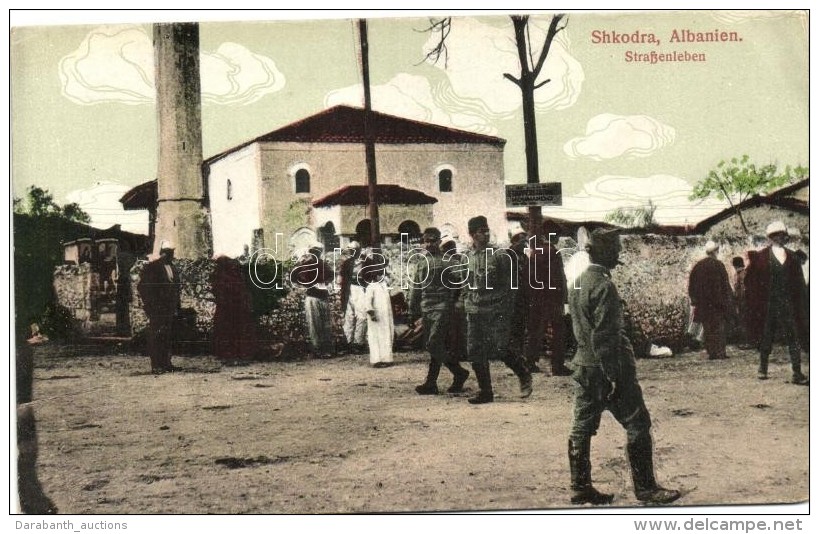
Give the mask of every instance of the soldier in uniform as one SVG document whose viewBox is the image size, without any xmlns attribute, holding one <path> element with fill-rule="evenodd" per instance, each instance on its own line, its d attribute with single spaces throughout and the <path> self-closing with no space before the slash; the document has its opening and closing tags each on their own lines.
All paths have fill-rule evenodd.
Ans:
<svg viewBox="0 0 819 534">
<path fill-rule="evenodd" d="M 578 279 L 576 289 L 570 289 L 569 305 L 578 348 L 573 360 L 575 387 L 574 418 L 568 445 L 573 504 L 609 504 L 613 499 L 613 495 L 599 492 L 592 486 L 590 453 L 591 437 L 597 432 L 603 411 L 608 410 L 625 429 L 627 436 L 627 451 L 636 496 L 639 501 L 655 504 L 666 504 L 680 498 L 680 491 L 664 489 L 656 483 L 653 462 L 653 445 L 650 432 L 651 422 L 636 374 L 636 364 L 633 349 L 624 329 L 622 301 L 611 279 L 610 270 L 619 264 L 620 241 L 616 232 L 597 229 L 590 236 L 581 227 L 578 238 L 579 247 L 587 249 L 591 263 Z"/>
<path fill-rule="evenodd" d="M 420 316 L 423 320 L 423 328 L 425 340 L 425 348 L 430 354 L 430 361 L 426 381 L 415 388 L 417 393 L 423 395 L 433 395 L 438 393 L 437 380 L 442 366 L 446 366 L 453 376 L 453 384 L 447 389 L 447 393 L 460 393 L 469 375 L 469 371 L 461 366 L 447 349 L 447 337 L 454 326 L 452 322 L 454 303 L 457 293 L 457 283 L 452 274 L 457 265 L 449 258 L 445 259 L 440 248 L 441 234 L 437 227 L 426 228 L 422 236 L 422 244 L 425 249 L 424 259 L 418 262 L 409 294 L 409 319 L 412 324 Z"/>
<path fill-rule="evenodd" d="M 465 253 L 461 272 L 466 272 L 466 280 L 460 294 L 467 320 L 467 353 L 480 388 L 477 395 L 469 399 L 470 404 L 481 404 L 493 402 L 494 398 L 490 372 L 490 359 L 499 358 L 519 377 L 521 397 L 526 398 L 532 394 L 532 376 L 520 355 L 510 354 L 507 350 L 514 293 L 512 289 L 513 265 L 508 251 L 492 249 L 489 244 L 490 231 L 486 217 L 478 216 L 468 220 L 468 229 L 473 241 L 472 247 Z"/>
</svg>

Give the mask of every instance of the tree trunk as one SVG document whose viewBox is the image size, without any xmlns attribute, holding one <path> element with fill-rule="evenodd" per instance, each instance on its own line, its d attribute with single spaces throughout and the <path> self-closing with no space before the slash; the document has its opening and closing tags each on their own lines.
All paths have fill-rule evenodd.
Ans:
<svg viewBox="0 0 819 534">
<path fill-rule="evenodd" d="M 527 54 L 527 39 L 528 17 L 512 17 L 521 71 L 520 78 L 518 83 L 522 96 L 522 106 L 524 127 L 525 153 L 527 173 L 527 184 L 536 184 L 540 182 L 539 175 L 539 167 L 536 120 L 534 95 L 536 74 L 531 71 Z M 528 234 L 533 236 L 542 234 L 542 211 L 540 206 L 529 206 L 528 211 Z"/>
</svg>

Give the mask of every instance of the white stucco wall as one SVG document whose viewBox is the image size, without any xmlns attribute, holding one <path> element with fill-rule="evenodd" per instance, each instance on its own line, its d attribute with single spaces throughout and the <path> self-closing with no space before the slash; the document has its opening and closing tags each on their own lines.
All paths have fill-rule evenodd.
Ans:
<svg viewBox="0 0 819 534">
<path fill-rule="evenodd" d="M 259 205 L 260 163 L 258 145 L 252 145 L 225 157 L 211 165 L 208 183 L 214 254 L 223 254 L 233 257 L 242 254 L 245 245 L 251 246 L 253 230 L 261 227 L 261 222 Z M 231 200 L 227 197 L 228 179 L 231 184 Z"/>
<path fill-rule="evenodd" d="M 433 224 L 440 226 L 448 223 L 456 228 L 462 241 L 468 242 L 467 219 L 480 214 L 487 217 L 495 240 L 501 242 L 507 240 L 507 223 L 505 217 L 505 197 L 502 148 L 490 145 L 464 144 L 442 145 L 426 144 L 380 145 L 376 145 L 376 165 L 379 184 L 395 184 L 406 188 L 419 190 L 439 200 L 433 207 Z M 316 217 L 315 211 L 304 207 L 304 201 L 313 201 L 347 185 L 366 185 L 366 170 L 363 145 L 357 144 L 317 143 L 268 143 L 260 147 L 260 219 L 266 236 L 279 232 L 287 236 L 298 228 L 326 221 L 326 216 Z M 298 168 L 309 168 L 311 176 L 311 189 L 309 194 L 295 194 L 293 175 Z M 437 171 L 445 166 L 453 171 L 452 192 L 439 192 Z"/>
</svg>

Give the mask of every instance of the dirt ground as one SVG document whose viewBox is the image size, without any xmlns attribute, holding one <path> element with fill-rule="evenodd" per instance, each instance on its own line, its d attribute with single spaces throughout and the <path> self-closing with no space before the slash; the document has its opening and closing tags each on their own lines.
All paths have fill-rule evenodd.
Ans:
<svg viewBox="0 0 819 534">
<path fill-rule="evenodd" d="M 35 348 L 34 406 L 39 432 L 39 476 L 45 490 L 63 514 L 169 514 L 342 513 L 554 509 L 570 509 L 566 442 L 571 421 L 572 379 L 536 374 L 532 398 L 519 399 L 517 379 L 498 361 L 492 364 L 496 403 L 470 406 L 465 395 L 418 396 L 413 389 L 425 376 L 426 356 L 420 352 L 397 353 L 394 367 L 371 369 L 362 356 L 296 362 L 254 363 L 244 367 L 223 367 L 209 356 L 173 357 L 181 372 L 159 376 L 150 375 L 147 356 L 105 350 L 47 344 Z M 639 360 L 639 376 L 652 418 L 658 481 L 685 491 L 677 506 L 790 503 L 807 501 L 809 484 L 809 387 L 791 385 L 786 351 L 778 346 L 772 357 L 770 381 L 756 380 L 756 353 L 729 348 L 729 360 L 705 361 L 703 352 L 686 353 L 669 359 Z M 621 427 L 607 414 L 592 447 L 593 475 L 597 488 L 615 494 L 614 507 L 635 507 Z M 449 383 L 445 369 L 439 381 L 442 391 Z M 472 375 L 466 385 L 474 392 L 477 386 Z"/>
</svg>

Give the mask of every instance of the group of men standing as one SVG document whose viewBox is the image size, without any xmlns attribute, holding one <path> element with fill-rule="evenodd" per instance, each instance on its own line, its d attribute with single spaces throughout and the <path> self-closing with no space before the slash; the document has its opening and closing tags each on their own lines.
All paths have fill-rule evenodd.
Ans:
<svg viewBox="0 0 819 534">
<path fill-rule="evenodd" d="M 801 261 L 796 252 L 786 248 L 789 238 L 787 227 L 780 221 L 774 221 L 765 228 L 769 244 L 762 249 L 748 251 L 748 266 L 743 269 L 744 261 L 734 262 L 738 277 L 735 289 L 731 288 L 726 267 L 717 257 L 719 246 L 711 240 L 705 246 L 706 257 L 695 263 L 689 276 L 688 293 L 694 310 L 693 320 L 702 323 L 704 344 L 709 359 L 726 359 L 727 328 L 730 323 L 738 323 L 747 340 L 759 348 L 758 379 L 763 380 L 768 378 L 769 359 L 776 336 L 781 334 L 788 347 L 792 371 L 791 383 L 806 386 L 808 381 L 801 368 L 801 349 L 807 347 L 808 335 L 808 297 Z"/>
<path fill-rule="evenodd" d="M 445 365 L 454 377 L 448 392 L 461 392 L 468 373 L 446 350 L 444 331 L 458 326 L 452 324 L 453 311 L 461 305 L 465 313 L 467 355 L 478 382 L 479 392 L 468 400 L 473 404 L 486 404 L 494 401 L 489 363 L 491 359 L 499 359 L 516 374 L 520 382 L 521 398 L 532 394 L 532 368 L 539 358 L 532 356 L 542 350 L 543 321 L 557 317 L 562 324 L 567 290 L 561 264 L 552 259 L 558 255 L 548 241 L 525 252 L 524 236 L 514 235 L 510 251 L 492 249 L 489 244 L 490 230 L 485 217 L 478 215 L 467 222 L 473 246 L 458 261 L 441 252 L 439 230 L 428 228 L 423 236 L 427 257 L 417 267 L 410 293 L 411 315 L 423 315 L 427 350 L 431 353 L 426 381 L 415 389 L 420 394 L 438 394 L 437 380 L 440 369 Z M 627 447 L 636 498 L 642 502 L 664 504 L 679 499 L 681 492 L 660 487 L 655 478 L 649 414 L 637 379 L 634 352 L 625 331 L 621 301 L 608 271 L 619 264 L 619 240 L 616 234 L 597 232 L 586 236 L 581 245 L 590 256 L 591 264 L 579 279 L 579 290 L 571 292 L 568 301 L 578 348 L 572 373 L 563 363 L 565 345 L 560 347 L 552 361 L 553 374 L 572 374 L 576 384 L 574 419 L 568 445 L 573 504 L 609 504 L 614 496 L 597 491 L 591 484 L 590 438 L 597 432 L 603 411 L 610 411 L 627 432 Z M 509 343 L 514 319 L 516 340 L 526 336 L 527 351 L 519 351 L 520 343 Z"/>
<path fill-rule="evenodd" d="M 531 248 L 529 256 L 525 252 L 527 241 L 525 233 L 516 234 L 509 249 L 495 249 L 489 245 L 490 230 L 485 216 L 478 216 L 467 221 L 472 246 L 463 253 L 442 251 L 441 232 L 436 228 L 427 228 L 421 237 L 425 255 L 417 263 L 409 294 L 410 321 L 423 318 L 425 346 L 431 357 L 426 381 L 415 389 L 420 394 L 438 394 L 437 379 L 443 365 L 453 374 L 453 382 L 447 391 L 451 393 L 461 392 L 469 372 L 458 364 L 458 351 L 446 346 L 452 330 L 465 330 L 466 357 L 470 362 L 479 387 L 478 393 L 467 401 L 473 405 L 494 402 L 494 394 L 490 370 L 490 360 L 500 360 L 519 378 L 521 398 L 526 398 L 532 394 L 532 373 L 540 371 L 538 364 L 544 345 L 544 338 L 547 328 L 551 331 L 552 375 L 567 375 L 572 372 L 564 366 L 565 346 L 564 308 L 566 289 L 562 265 L 554 247 L 547 242 Z"/>
<path fill-rule="evenodd" d="M 536 372 L 547 328 L 552 332 L 551 369 L 553 375 L 572 375 L 575 385 L 574 415 L 568 443 L 572 503 L 600 505 L 612 502 L 613 496 L 594 489 L 591 478 L 591 438 L 598 430 L 603 412 L 608 410 L 626 431 L 626 447 L 636 498 L 645 503 L 666 504 L 680 498 L 680 491 L 663 488 L 655 480 L 650 418 L 637 377 L 634 350 L 624 328 L 623 303 L 611 278 L 611 270 L 619 265 L 620 241 L 616 231 L 579 232 L 578 248 L 588 253 L 590 264 L 574 283 L 574 291 L 567 290 L 562 261 L 549 240 L 531 241 L 527 251 L 525 234 L 514 235 L 510 249 L 495 249 L 489 244 L 490 231 L 486 217 L 478 216 L 467 221 L 472 246 L 462 254 L 442 243 L 440 230 L 428 227 L 422 235 L 423 254 L 417 263 L 409 294 L 409 320 L 422 319 L 425 343 L 430 359 L 425 381 L 415 388 L 418 395 L 437 395 L 440 370 L 445 366 L 453 377 L 447 393 L 462 393 L 470 372 L 461 365 L 461 351 L 452 346 L 453 332 L 464 331 L 466 354 L 478 383 L 478 392 L 467 400 L 471 404 L 486 404 L 495 401 L 489 361 L 500 360 L 518 376 L 522 399 L 532 395 L 532 372 Z M 749 253 L 750 263 L 743 277 L 748 333 L 757 338 L 760 354 L 759 379 L 767 378 L 769 356 L 776 332 L 784 334 L 791 358 L 794 384 L 808 383 L 801 370 L 800 341 L 806 333 L 806 290 L 798 256 L 784 247 L 788 233 L 783 223 L 777 221 L 768 226 L 769 247 Z M 154 373 L 173 371 L 169 356 L 170 330 L 179 305 L 179 276 L 173 266 L 173 247 L 162 245 L 159 259 L 145 267 L 139 289 L 149 320 L 149 352 Z M 709 358 L 725 358 L 726 319 L 731 292 L 726 269 L 716 257 L 718 246 L 709 242 L 706 256 L 691 272 L 688 288 L 696 319 L 703 324 Z M 340 268 L 345 335 L 352 346 L 363 345 L 366 322 L 358 322 L 356 308 L 365 308 L 360 245 L 352 244 Z M 310 276 L 306 307 L 310 328 L 328 326 L 326 284 L 332 283 L 332 270 L 319 261 L 318 276 Z M 567 302 L 577 349 L 570 369 L 565 366 L 564 306 Z M 316 258 L 322 251 L 310 251 Z"/>
</svg>

